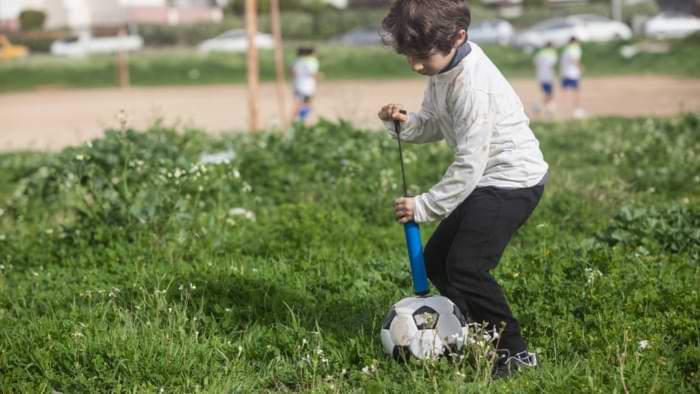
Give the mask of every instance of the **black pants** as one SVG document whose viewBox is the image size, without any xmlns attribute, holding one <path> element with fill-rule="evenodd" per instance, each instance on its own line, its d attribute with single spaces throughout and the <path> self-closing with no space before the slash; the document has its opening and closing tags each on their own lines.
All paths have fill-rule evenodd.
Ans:
<svg viewBox="0 0 700 394">
<path fill-rule="evenodd" d="M 431 281 L 443 295 L 452 300 L 466 316 L 477 322 L 486 322 L 488 329 L 495 329 L 502 334 L 497 349 L 506 349 L 513 354 L 527 349 L 527 345 L 521 335 L 519 323 L 513 316 L 503 291 L 489 271 L 496 267 L 506 246 L 517 229 L 524 224 L 540 200 L 545 186 L 509 190 L 490 187 L 478 188 L 445 219 L 441 222 L 427 243 L 424 254 L 427 273 Z"/>
</svg>

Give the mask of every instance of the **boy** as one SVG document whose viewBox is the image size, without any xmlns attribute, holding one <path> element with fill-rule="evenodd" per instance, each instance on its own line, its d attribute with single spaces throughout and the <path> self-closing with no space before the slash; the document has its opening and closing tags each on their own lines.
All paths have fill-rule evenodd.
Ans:
<svg viewBox="0 0 700 394">
<path fill-rule="evenodd" d="M 536 73 L 536 77 L 544 94 L 543 101 L 543 106 L 545 115 L 549 116 L 553 114 L 555 110 L 553 98 L 553 88 L 555 77 L 554 68 L 557 62 L 557 53 L 550 41 L 546 45 L 537 52 L 534 58 L 534 64 Z"/>
<path fill-rule="evenodd" d="M 580 80 L 582 76 L 583 67 L 581 63 L 582 53 L 582 49 L 576 37 L 572 37 L 567 45 L 563 49 L 561 57 L 560 69 L 562 90 L 566 91 L 568 90 L 573 97 L 573 114 L 574 118 L 582 118 L 586 115 L 580 105 L 580 96 L 579 92 L 580 86 Z"/>
<path fill-rule="evenodd" d="M 486 323 L 486 329 L 502 332 L 497 347 L 498 358 L 493 370 L 494 378 L 508 376 L 522 366 L 536 366 L 536 354 L 528 352 L 517 321 L 512 315 L 503 291 L 489 272 L 495 267 L 514 232 L 526 221 L 541 197 L 548 170 L 537 141 L 530 128 L 521 102 L 507 81 L 477 45 L 467 41 L 467 32 L 470 22 L 470 11 L 462 0 L 395 0 L 382 24 L 387 36 L 398 53 L 405 55 L 413 70 L 428 77 L 422 107 L 417 113 L 401 114 L 399 104 L 389 104 L 382 107 L 378 115 L 395 138 L 394 119 L 402 123 L 401 139 L 408 142 L 425 143 L 444 139 L 454 152 L 454 159 L 441 180 L 427 192 L 414 197 L 398 198 L 394 205 L 395 216 L 400 223 L 442 220 L 425 247 L 426 270 L 431 281 L 441 293 L 449 298 L 473 321 Z"/>
<path fill-rule="evenodd" d="M 316 87 L 316 81 L 319 70 L 319 62 L 315 56 L 315 49 L 311 47 L 300 47 L 297 52 L 298 56 L 292 67 L 295 103 L 293 118 L 294 119 L 304 123 L 310 114 L 312 109 L 312 102 Z"/>
</svg>

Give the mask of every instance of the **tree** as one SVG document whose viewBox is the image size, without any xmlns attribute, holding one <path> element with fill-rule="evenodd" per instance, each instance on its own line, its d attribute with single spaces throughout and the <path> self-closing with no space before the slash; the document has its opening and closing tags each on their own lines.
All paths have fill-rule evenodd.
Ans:
<svg viewBox="0 0 700 394">
<path fill-rule="evenodd" d="M 42 30 L 44 26 L 46 19 L 46 13 L 40 10 L 26 9 L 21 11 L 19 15 L 19 19 L 20 29 L 23 31 L 27 31 Z"/>
</svg>

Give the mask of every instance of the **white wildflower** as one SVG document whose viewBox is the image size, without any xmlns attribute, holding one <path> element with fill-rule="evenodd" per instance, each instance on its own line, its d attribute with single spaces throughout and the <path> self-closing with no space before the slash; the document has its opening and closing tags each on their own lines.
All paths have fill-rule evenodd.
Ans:
<svg viewBox="0 0 700 394">
<path fill-rule="evenodd" d="M 250 185 L 246 182 L 244 182 L 242 186 L 242 190 L 245 194 L 246 193 L 252 192 L 252 186 Z"/>
<path fill-rule="evenodd" d="M 128 121 L 126 112 L 122 109 L 123 110 L 120 110 L 116 117 L 121 127 L 122 131 L 125 129 L 127 121 Z"/>
<path fill-rule="evenodd" d="M 256 217 L 255 213 L 244 208 L 240 207 L 236 207 L 229 210 L 228 214 L 235 217 L 239 216 L 252 221 L 256 221 Z"/>
<path fill-rule="evenodd" d="M 585 272 L 587 279 L 587 285 L 591 285 L 595 282 L 597 278 L 602 277 L 602 273 L 597 269 L 587 268 L 586 267 Z"/>
<path fill-rule="evenodd" d="M 638 347 L 639 351 L 642 351 L 650 347 L 650 342 L 647 340 L 641 340 L 640 342 L 639 340 Z"/>
<path fill-rule="evenodd" d="M 6 235 L 4 234 L 0 234 L 0 241 L 2 241 L 6 240 Z"/>
</svg>

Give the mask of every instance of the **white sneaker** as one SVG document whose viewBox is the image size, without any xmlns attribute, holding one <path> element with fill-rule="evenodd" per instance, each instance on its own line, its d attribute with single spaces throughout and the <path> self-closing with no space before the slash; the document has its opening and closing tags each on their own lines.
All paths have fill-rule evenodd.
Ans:
<svg viewBox="0 0 700 394">
<path fill-rule="evenodd" d="M 495 379 L 508 378 L 518 371 L 524 368 L 536 368 L 538 364 L 537 354 L 529 352 L 527 350 L 511 356 L 505 352 L 505 354 L 501 353 L 497 359 L 492 371 L 492 378 Z"/>
</svg>

